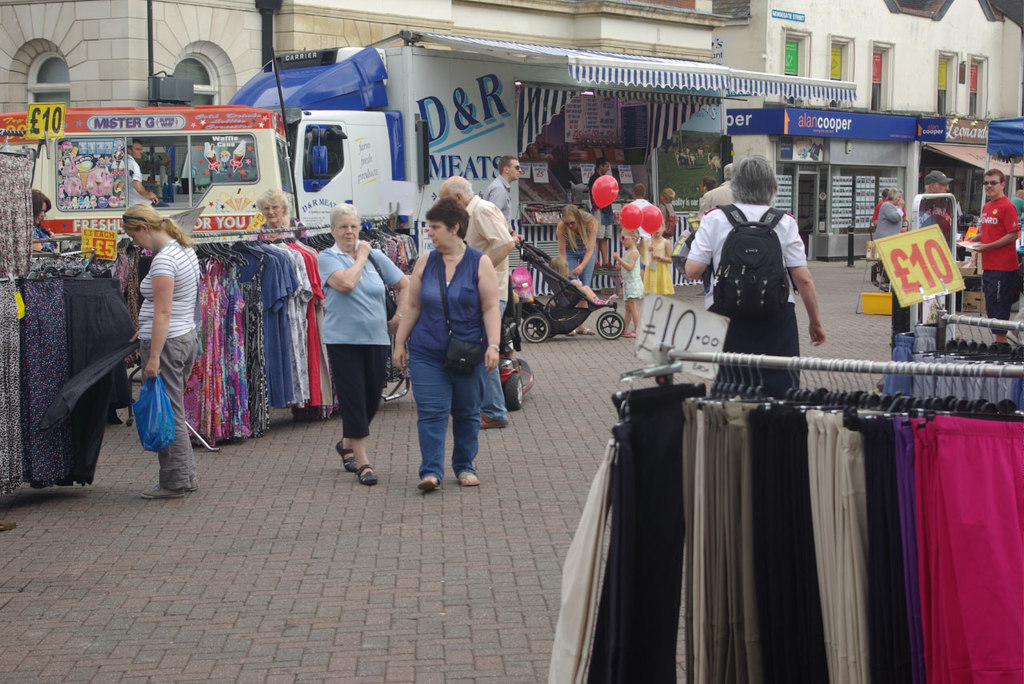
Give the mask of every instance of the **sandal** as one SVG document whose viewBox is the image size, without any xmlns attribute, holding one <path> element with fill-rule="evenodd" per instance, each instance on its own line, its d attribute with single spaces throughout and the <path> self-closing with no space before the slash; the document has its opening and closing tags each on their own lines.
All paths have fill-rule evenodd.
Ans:
<svg viewBox="0 0 1024 684">
<path fill-rule="evenodd" d="M 441 484 L 439 479 L 434 476 L 426 476 L 421 480 L 417 486 L 418 489 L 425 492 L 434 491 L 440 488 Z"/>
<path fill-rule="evenodd" d="M 358 468 L 356 472 L 359 482 L 364 485 L 369 486 L 375 485 L 378 483 L 378 479 L 369 463 Z"/>
<path fill-rule="evenodd" d="M 13 521 L 0 520 L 0 531 L 8 531 L 13 529 L 17 527 L 17 523 Z"/>
<path fill-rule="evenodd" d="M 589 335 L 591 336 L 596 335 L 595 331 L 591 329 L 583 327 L 580 333 L 580 334 L 585 335 Z"/>
<path fill-rule="evenodd" d="M 356 473 L 358 469 L 356 463 L 356 459 L 352 449 L 347 449 L 342 447 L 343 442 L 339 441 L 336 445 L 336 450 L 342 458 L 343 460 L 344 469 L 349 472 Z"/>
<path fill-rule="evenodd" d="M 473 472 L 465 471 L 458 475 L 458 479 L 461 486 L 466 487 L 479 486 L 480 482 L 477 476 Z"/>
</svg>

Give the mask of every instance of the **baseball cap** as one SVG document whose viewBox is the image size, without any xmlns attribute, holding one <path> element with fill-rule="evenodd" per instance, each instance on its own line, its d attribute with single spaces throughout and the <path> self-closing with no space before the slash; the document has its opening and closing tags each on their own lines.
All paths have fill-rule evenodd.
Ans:
<svg viewBox="0 0 1024 684">
<path fill-rule="evenodd" d="M 938 183 L 947 184 L 947 185 L 952 183 L 952 179 L 948 177 L 942 172 L 938 170 L 932 170 L 925 176 L 924 181 L 925 184 Z"/>
</svg>

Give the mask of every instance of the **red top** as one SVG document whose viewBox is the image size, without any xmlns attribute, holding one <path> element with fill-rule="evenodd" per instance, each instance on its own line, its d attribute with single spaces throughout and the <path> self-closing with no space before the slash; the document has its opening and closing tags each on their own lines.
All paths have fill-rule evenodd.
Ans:
<svg viewBox="0 0 1024 684">
<path fill-rule="evenodd" d="M 982 243 L 991 243 L 1009 233 L 1017 235 L 1019 231 L 1016 208 L 1010 200 L 1005 196 L 999 199 L 987 202 L 983 208 L 981 221 Z M 982 265 L 985 270 L 1000 271 L 1015 271 L 1019 268 L 1015 242 L 982 252 Z"/>
</svg>

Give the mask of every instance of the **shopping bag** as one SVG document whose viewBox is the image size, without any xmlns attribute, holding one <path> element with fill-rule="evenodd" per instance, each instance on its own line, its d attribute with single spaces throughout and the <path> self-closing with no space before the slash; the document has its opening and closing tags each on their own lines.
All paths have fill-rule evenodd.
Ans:
<svg viewBox="0 0 1024 684">
<path fill-rule="evenodd" d="M 169 446 L 175 439 L 175 417 L 161 377 L 146 379 L 140 392 L 139 399 L 133 403 L 134 414 L 141 443 L 144 449 L 151 451 L 159 451 Z"/>
</svg>

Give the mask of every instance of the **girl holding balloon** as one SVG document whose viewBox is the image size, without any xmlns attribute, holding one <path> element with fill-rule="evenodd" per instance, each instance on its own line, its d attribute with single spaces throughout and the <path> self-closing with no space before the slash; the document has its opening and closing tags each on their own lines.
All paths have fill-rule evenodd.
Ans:
<svg viewBox="0 0 1024 684">
<path fill-rule="evenodd" d="M 636 332 L 639 326 L 639 309 L 638 302 L 642 298 L 644 288 L 641 275 L 640 256 L 637 246 L 637 236 L 635 231 L 624 231 L 622 235 L 623 252 L 621 256 L 617 254 L 612 255 L 614 260 L 620 271 L 625 309 L 625 331 L 623 337 L 632 338 L 636 336 Z"/>
</svg>

